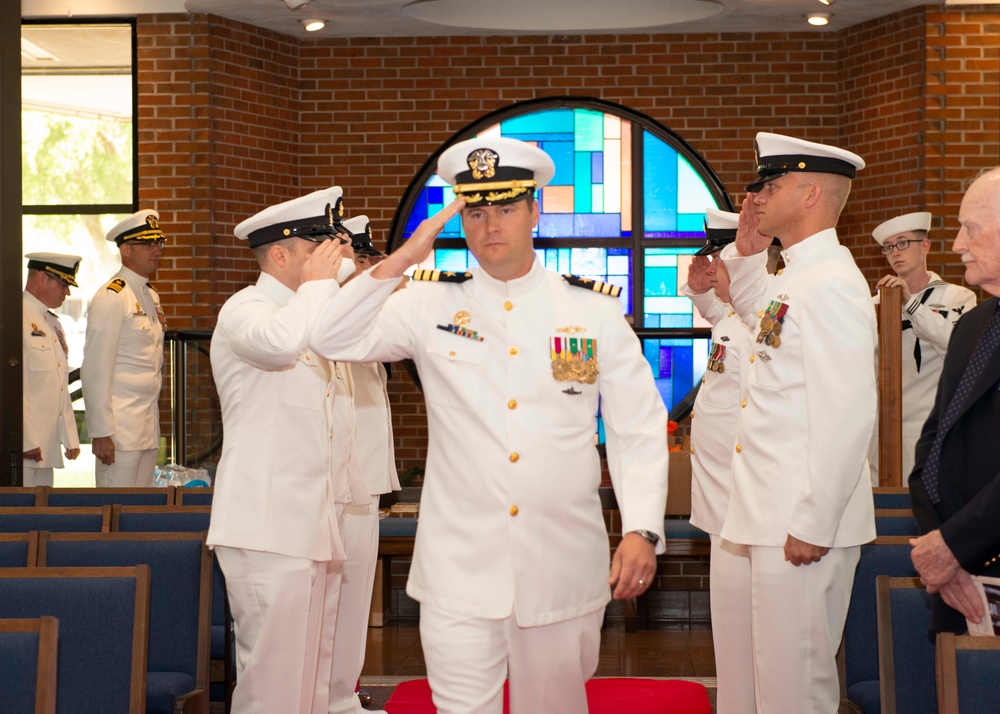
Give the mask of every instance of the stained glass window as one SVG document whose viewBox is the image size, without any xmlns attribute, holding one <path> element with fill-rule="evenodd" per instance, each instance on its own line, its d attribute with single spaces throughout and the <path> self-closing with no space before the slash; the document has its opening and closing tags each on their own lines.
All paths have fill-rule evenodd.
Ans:
<svg viewBox="0 0 1000 714">
<path fill-rule="evenodd" d="M 561 273 L 571 273 L 620 285 L 623 312 L 631 317 L 667 409 L 675 409 L 699 382 L 708 362 L 709 327 L 678 288 L 684 284 L 692 254 L 703 244 L 705 208 L 732 209 L 723 185 L 701 157 L 677 135 L 649 118 L 618 105 L 588 99 L 571 105 L 564 100 L 526 102 L 488 116 L 454 136 L 440 151 L 458 141 L 477 136 L 504 136 L 534 143 L 551 155 L 556 168 L 552 182 L 538 191 L 540 219 L 534 233 L 536 254 L 545 267 Z M 423 219 L 438 212 L 455 198 L 451 188 L 434 171 L 437 155 L 433 156 L 404 200 L 391 232 L 390 246 L 409 237 Z M 420 268 L 463 270 L 478 265 L 465 246 L 460 216 L 448 222 L 431 255 Z"/>
</svg>

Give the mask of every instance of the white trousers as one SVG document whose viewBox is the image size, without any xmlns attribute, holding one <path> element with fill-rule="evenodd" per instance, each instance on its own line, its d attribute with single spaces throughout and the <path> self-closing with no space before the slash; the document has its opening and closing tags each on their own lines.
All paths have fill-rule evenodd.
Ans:
<svg viewBox="0 0 1000 714">
<path fill-rule="evenodd" d="M 46 486 L 54 486 L 54 468 L 36 468 L 25 465 L 23 468 L 23 487 Z"/>
<path fill-rule="evenodd" d="M 422 603 L 420 609 L 420 634 L 429 682 L 438 714 L 499 714 L 502 710 L 504 679 L 509 679 L 510 713 L 585 714 L 588 710 L 584 683 L 595 673 L 598 663 L 603 609 L 569 620 L 544 626 L 522 628 L 518 626 L 514 615 L 502 620 L 491 620 L 461 616 Z"/>
<path fill-rule="evenodd" d="M 379 497 L 375 495 L 372 504 L 365 506 L 347 505 L 344 511 L 342 537 L 347 559 L 344 564 L 336 629 L 332 643 L 332 669 L 331 673 L 329 714 L 356 714 L 364 711 L 356 692 L 356 685 L 364 664 L 368 623 L 378 551 L 378 509 Z"/>
<path fill-rule="evenodd" d="M 717 714 L 756 714 L 751 619 L 751 579 L 749 546 L 732 543 L 716 535 L 711 535 L 710 586 L 712 630 L 717 677 Z"/>
<path fill-rule="evenodd" d="M 110 465 L 104 465 L 98 458 L 95 463 L 95 483 L 98 488 L 110 487 L 114 488 L 131 487 L 154 487 L 154 471 L 158 449 L 135 450 L 129 451 L 115 449 L 115 462 Z"/>
<path fill-rule="evenodd" d="M 841 640 L 851 594 L 854 573 L 860 556 L 860 547 L 834 548 L 818 562 L 796 567 L 785 561 L 783 547 L 750 546 L 752 624 L 757 710 L 760 714 L 838 714 L 840 690 L 835 656 Z"/>
<path fill-rule="evenodd" d="M 232 700 L 231 714 L 326 714 L 329 700 L 330 661 L 321 657 L 321 642 L 333 639 L 342 563 L 338 561 L 321 562 L 270 553 L 216 546 L 215 551 L 226 580 L 227 593 L 234 622 L 237 681 Z"/>
</svg>

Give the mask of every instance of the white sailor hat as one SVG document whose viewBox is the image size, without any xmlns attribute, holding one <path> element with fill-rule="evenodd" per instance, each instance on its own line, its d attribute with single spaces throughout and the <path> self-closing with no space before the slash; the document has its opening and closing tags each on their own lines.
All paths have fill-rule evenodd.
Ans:
<svg viewBox="0 0 1000 714">
<path fill-rule="evenodd" d="M 882 223 L 872 231 L 872 237 L 882 246 L 887 239 L 905 232 L 919 231 L 928 232 L 931 226 L 932 214 L 928 212 L 915 212 L 898 216 Z"/>
<path fill-rule="evenodd" d="M 25 255 L 28 269 L 43 271 L 61 280 L 71 286 L 78 287 L 76 277 L 82 256 L 51 253 L 30 253 Z"/>
<path fill-rule="evenodd" d="M 347 233 L 341 223 L 344 214 L 343 191 L 338 185 L 271 206 L 244 220 L 235 227 L 234 234 L 239 240 L 249 240 L 249 247 L 253 248 L 290 237 L 297 237 L 316 242 L 321 242 L 334 238 L 336 233 Z"/>
<path fill-rule="evenodd" d="M 739 218 L 739 214 L 720 210 L 713 208 L 707 208 L 705 222 L 706 244 L 694 254 L 699 256 L 708 255 L 720 251 L 727 245 L 735 241 Z"/>
<path fill-rule="evenodd" d="M 356 254 L 367 255 L 375 255 L 380 256 L 385 254 L 375 248 L 373 244 L 373 235 L 369 220 L 366 215 L 359 215 L 343 221 L 342 225 L 345 230 L 350 236 L 353 250 Z"/>
<path fill-rule="evenodd" d="M 759 192 L 762 186 L 767 182 L 793 172 L 829 173 L 854 178 L 857 170 L 865 168 L 865 162 L 861 157 L 849 151 L 836 147 L 772 133 L 758 132 L 755 149 L 758 178 L 744 188 L 749 192 Z"/>
<path fill-rule="evenodd" d="M 526 197 L 530 191 L 544 187 L 551 181 L 555 171 L 554 163 L 547 153 L 533 144 L 505 137 L 485 136 L 460 142 L 448 148 L 438 159 L 438 174 L 444 181 L 453 186 L 456 196 L 464 197 L 468 206 L 508 203 Z"/>
<path fill-rule="evenodd" d="M 145 209 L 137 212 L 115 225 L 106 235 L 107 241 L 113 241 L 120 247 L 123 243 L 133 241 L 149 241 L 166 240 L 160 228 L 158 211 L 150 209 Z"/>
</svg>

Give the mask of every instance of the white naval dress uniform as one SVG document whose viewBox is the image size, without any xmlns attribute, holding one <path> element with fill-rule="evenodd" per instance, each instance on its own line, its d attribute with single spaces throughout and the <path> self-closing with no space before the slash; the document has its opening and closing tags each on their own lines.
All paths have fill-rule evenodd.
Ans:
<svg viewBox="0 0 1000 714">
<path fill-rule="evenodd" d="M 343 568 L 339 612 L 333 645 L 329 714 L 356 714 L 364 711 L 355 689 L 364 664 L 368 622 L 377 560 L 379 525 L 378 507 L 380 495 L 400 488 L 396 469 L 385 370 L 381 362 L 351 364 L 337 362 L 336 367 L 344 372 L 353 398 L 347 402 L 353 406 L 350 428 L 353 440 L 349 450 L 360 471 L 372 503 L 364 505 L 351 504 L 345 507 L 342 532 L 346 559 Z M 341 448 L 342 440 L 335 432 L 336 447 Z"/>
<path fill-rule="evenodd" d="M 23 460 L 23 482 L 24 486 L 53 485 L 53 469 L 63 467 L 63 450 L 79 449 L 78 431 L 69 392 L 67 350 L 64 333 L 57 316 L 32 294 L 24 290 L 22 297 L 23 333 L 22 339 L 23 405 L 23 452 L 41 448 L 42 461 Z"/>
<path fill-rule="evenodd" d="M 237 680 L 232 709 L 240 714 L 326 714 L 329 702 L 330 648 L 323 645 L 333 639 L 344 551 L 339 520 L 345 504 L 370 502 L 358 474 L 353 479 L 335 450 L 336 366 L 314 354 L 308 343 L 311 319 L 339 290 L 334 280 L 305 282 L 295 293 L 269 274 L 262 273 L 256 283 L 231 297 L 222 308 L 211 344 L 211 360 L 222 409 L 224 433 L 223 453 L 217 471 L 211 521 L 207 541 L 219 558 L 235 623 Z"/>
<path fill-rule="evenodd" d="M 158 399 L 161 391 L 165 320 L 157 293 L 148 285 L 148 279 L 123 266 L 114 278 L 97 291 L 89 307 L 81 377 L 88 430 L 91 437 L 111 437 L 115 447 L 115 463 L 106 466 L 97 459 L 94 469 L 97 487 L 152 487 L 160 434 Z"/>
<path fill-rule="evenodd" d="M 739 258 L 734 245 L 721 252 L 730 274 L 732 302 L 745 318 L 761 317 L 770 307 L 787 306 L 778 346 L 756 341 L 748 361 L 747 407 L 740 410 L 733 461 L 729 507 L 721 536 L 727 540 L 750 546 L 754 659 L 758 713 L 763 714 L 835 714 L 840 697 L 835 657 L 841 638 L 861 544 L 875 538 L 873 506 L 866 455 L 876 410 L 874 355 L 876 335 L 875 316 L 867 284 L 846 247 L 840 246 L 835 229 L 826 229 L 783 251 L 785 269 L 773 277 L 764 270 L 765 253 Z M 807 543 L 832 549 L 819 562 L 795 567 L 784 560 L 783 547 L 789 534 Z"/>
<path fill-rule="evenodd" d="M 438 712 L 500 712 L 502 682 L 509 666 L 511 711 L 581 712 L 587 709 L 583 684 L 596 668 L 601 614 L 610 598 L 608 540 L 599 498 L 600 462 L 593 442 L 599 395 L 606 426 L 608 461 L 626 532 L 645 528 L 663 537 L 667 466 L 666 413 L 632 329 L 623 318 L 620 301 L 573 286 L 535 262 L 526 276 L 503 283 L 476 268 L 465 283 L 412 283 L 389 298 L 371 328 L 369 307 L 388 296 L 397 280 L 376 281 L 364 273 L 342 289 L 357 305 L 319 319 L 314 345 L 319 352 L 338 359 L 392 361 L 412 356 L 420 372 L 428 411 L 429 444 L 419 523 L 407 592 L 421 603 L 421 638 Z M 600 372 L 593 385 L 553 378 L 552 338 L 593 338 Z M 499 639 L 491 648 L 484 647 L 474 622 Z M 350 342 L 370 328 L 369 334 L 352 348 Z M 520 637 L 539 641 L 522 647 Z"/>
<path fill-rule="evenodd" d="M 713 290 L 694 295 L 686 283 L 680 290 L 691 299 L 702 316 L 712 324 L 713 354 L 721 355 L 716 368 L 705 371 L 692 412 L 691 439 L 692 487 L 691 524 L 708 533 L 711 541 L 710 585 L 712 629 L 718 683 L 716 707 L 718 714 L 755 714 L 753 659 L 751 636 L 750 564 L 748 546 L 727 541 L 720 536 L 729 504 L 730 476 L 738 420 L 746 387 L 748 359 L 754 345 L 750 329 L 730 305 L 722 302 Z"/>
<path fill-rule="evenodd" d="M 933 405 L 942 368 L 953 326 L 962 315 L 976 305 L 976 294 L 964 287 L 944 282 L 936 273 L 929 272 L 930 281 L 924 289 L 912 295 L 910 300 L 903 306 L 903 328 L 901 337 L 902 417 L 901 433 L 902 439 L 902 475 L 904 482 L 913 469 L 915 448 L 923 425 Z M 878 428 L 873 433 L 869 454 L 873 485 L 878 485 Z"/>
</svg>

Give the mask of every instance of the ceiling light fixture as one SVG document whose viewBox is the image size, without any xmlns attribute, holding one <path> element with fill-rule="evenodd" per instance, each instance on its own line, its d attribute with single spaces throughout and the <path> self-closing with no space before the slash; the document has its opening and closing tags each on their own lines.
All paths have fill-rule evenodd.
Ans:
<svg viewBox="0 0 1000 714">
<path fill-rule="evenodd" d="M 290 10 L 296 10 L 309 4 L 313 0 L 283 0 Z"/>
<path fill-rule="evenodd" d="M 834 4 L 837 0 L 818 0 L 820 3 L 826 6 L 830 6 Z"/>
<path fill-rule="evenodd" d="M 815 26 L 823 26 L 828 25 L 831 15 L 827 13 L 815 13 L 807 16 L 808 23 Z"/>
<path fill-rule="evenodd" d="M 314 19 L 304 19 L 300 21 L 307 32 L 315 32 L 324 28 L 326 23 L 324 20 Z"/>
</svg>

